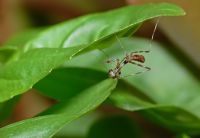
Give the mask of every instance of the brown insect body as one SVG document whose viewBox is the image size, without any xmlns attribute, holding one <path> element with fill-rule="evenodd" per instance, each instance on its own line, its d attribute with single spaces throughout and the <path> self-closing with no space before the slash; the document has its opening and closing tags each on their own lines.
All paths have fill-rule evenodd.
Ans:
<svg viewBox="0 0 200 138">
<path fill-rule="evenodd" d="M 145 57 L 142 55 L 132 53 L 128 55 L 129 54 L 127 54 L 123 63 L 125 64 L 129 63 L 133 61 L 138 61 L 136 62 L 144 63 L 145 61 Z"/>
<path fill-rule="evenodd" d="M 143 63 L 145 62 L 145 57 L 142 55 L 135 54 L 131 54 L 131 60 L 137 61 Z"/>
</svg>

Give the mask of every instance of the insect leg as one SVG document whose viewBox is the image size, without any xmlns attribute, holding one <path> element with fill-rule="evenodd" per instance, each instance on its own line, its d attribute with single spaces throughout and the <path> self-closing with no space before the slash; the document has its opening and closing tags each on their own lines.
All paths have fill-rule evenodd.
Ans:
<svg viewBox="0 0 200 138">
<path fill-rule="evenodd" d="M 151 70 L 151 68 L 141 64 L 133 62 L 128 62 L 130 63 L 138 66 L 142 68 L 146 68 L 144 69 L 146 70 L 134 73 L 124 76 L 120 77 L 122 78 L 125 78 L 126 77 L 138 75 L 146 72 Z"/>
<path fill-rule="evenodd" d="M 137 51 L 131 52 L 131 54 L 134 53 L 149 53 L 151 51 L 149 50 L 140 50 L 142 51 Z"/>
<path fill-rule="evenodd" d="M 141 64 L 131 61 L 132 62 L 128 62 L 130 63 L 138 66 L 144 68 L 148 71 L 152 69 L 151 68 Z"/>
<path fill-rule="evenodd" d="M 160 18 L 158 18 L 155 24 L 151 38 L 149 45 L 149 50 L 147 51 L 151 51 L 152 44 L 154 39 L 155 34 L 160 20 Z"/>
<path fill-rule="evenodd" d="M 121 41 L 115 33 L 115 36 L 117 40 L 118 41 L 121 48 L 124 52 L 124 55 L 127 55 L 127 52 L 124 47 Z"/>
<path fill-rule="evenodd" d="M 130 52 L 133 53 L 149 53 L 151 50 L 153 40 L 158 26 L 160 19 L 161 18 L 158 18 L 154 27 L 153 31 L 149 45 L 149 50 L 145 50 Z"/>
</svg>

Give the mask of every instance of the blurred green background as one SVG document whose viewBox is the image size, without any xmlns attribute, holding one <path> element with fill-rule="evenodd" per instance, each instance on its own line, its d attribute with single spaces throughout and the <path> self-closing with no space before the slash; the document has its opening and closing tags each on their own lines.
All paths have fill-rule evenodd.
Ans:
<svg viewBox="0 0 200 138">
<path fill-rule="evenodd" d="M 200 77 L 198 73 L 200 69 L 200 48 L 199 44 L 200 36 L 200 29 L 198 26 L 200 23 L 200 7 L 199 9 L 200 1 L 196 0 L 164 0 L 108 0 L 60 0 L 54 1 L 56 0 L 0 0 L 0 45 L 2 45 L 15 36 L 24 31 L 34 28 L 41 28 L 61 22 L 65 20 L 74 18 L 85 14 L 98 12 L 116 8 L 131 4 L 135 5 L 153 2 L 172 2 L 182 7 L 186 11 L 187 15 L 183 17 L 175 18 L 161 18 L 158 29 L 155 36 L 155 41 L 159 41 L 163 43 L 167 43 L 171 45 L 169 49 L 172 53 L 176 53 L 184 57 L 182 62 L 190 68 L 191 66 L 191 71 L 198 77 Z M 46 98 L 39 94 L 34 89 L 23 95 L 15 107 L 14 111 L 9 119 L 3 122 L 0 126 L 4 126 L 5 124 L 25 119 L 33 116 L 42 111 L 54 103 L 55 101 Z M 118 113 L 127 115 L 138 123 L 146 134 L 146 137 L 160 137 L 165 138 L 172 137 L 169 131 L 146 120 L 136 113 L 129 113 L 107 106 L 99 109 L 102 113 L 106 112 L 108 116 L 112 116 L 113 114 Z M 146 22 L 135 35 L 151 38 L 153 27 L 154 29 L 154 22 Z M 87 117 L 84 119 L 76 121 L 86 122 L 100 115 L 95 113 L 91 118 Z M 111 119 L 111 125 L 114 119 L 123 120 L 123 117 Z M 57 135 L 61 137 L 64 135 L 62 131 Z M 86 133 L 85 130 L 80 129 L 80 133 Z M 105 118 L 105 122 L 109 122 L 109 118 Z M 63 131 L 69 130 L 70 125 Z M 73 130 L 67 132 L 73 134 Z M 130 125 L 125 118 L 127 125 Z M 93 136 L 92 132 L 88 137 Z M 118 125 L 125 125 L 121 124 Z"/>
</svg>

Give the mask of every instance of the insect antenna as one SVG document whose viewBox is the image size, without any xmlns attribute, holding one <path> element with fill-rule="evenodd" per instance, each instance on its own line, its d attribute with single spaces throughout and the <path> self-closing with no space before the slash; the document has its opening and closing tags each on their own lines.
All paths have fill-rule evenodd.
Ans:
<svg viewBox="0 0 200 138">
<path fill-rule="evenodd" d="M 149 45 L 149 50 L 148 50 L 150 53 L 152 46 L 152 45 L 156 31 L 160 20 L 160 18 L 158 18 L 154 27 L 153 31 Z"/>
<path fill-rule="evenodd" d="M 105 62 L 108 63 L 116 62 L 118 59 L 114 59 L 110 58 L 110 57 L 104 50 L 100 49 L 99 49 L 106 57 L 108 60 Z M 124 47 L 121 41 L 115 33 L 115 37 L 119 44 L 121 48 L 124 52 L 124 55 L 127 55 L 127 52 Z"/>
<path fill-rule="evenodd" d="M 156 31 L 160 20 L 160 18 L 158 18 L 154 27 L 153 31 L 149 45 L 149 49 L 147 50 L 143 50 L 131 52 L 132 53 L 149 53 L 151 51 L 152 45 Z"/>
<path fill-rule="evenodd" d="M 121 41 L 115 33 L 115 36 L 117 40 L 118 41 L 120 46 L 124 53 L 124 55 L 127 55 L 127 52 L 124 47 Z"/>
</svg>

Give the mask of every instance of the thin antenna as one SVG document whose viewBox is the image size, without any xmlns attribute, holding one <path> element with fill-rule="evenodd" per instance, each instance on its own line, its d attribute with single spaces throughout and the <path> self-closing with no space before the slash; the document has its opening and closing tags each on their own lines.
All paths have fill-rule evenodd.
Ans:
<svg viewBox="0 0 200 138">
<path fill-rule="evenodd" d="M 97 49 L 100 50 L 107 58 L 108 59 L 110 60 L 106 61 L 109 63 L 109 62 L 113 62 L 117 59 L 111 59 L 110 58 L 108 54 L 103 50 L 101 49 Z M 126 56 L 127 53 L 124 48 L 121 41 L 120 40 L 116 34 L 115 35 L 116 39 L 119 43 L 122 50 L 123 50 Z"/>
<path fill-rule="evenodd" d="M 123 46 L 122 42 L 120 40 L 116 34 L 115 35 L 115 36 L 120 45 L 120 46 L 124 52 L 125 56 L 127 53 L 124 47 Z"/>
<path fill-rule="evenodd" d="M 153 31 L 150 42 L 149 47 L 148 53 L 149 52 L 151 51 L 152 44 L 155 34 L 156 31 L 160 20 L 160 18 L 158 18 L 154 27 Z"/>
</svg>

